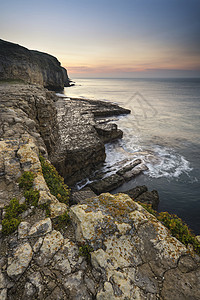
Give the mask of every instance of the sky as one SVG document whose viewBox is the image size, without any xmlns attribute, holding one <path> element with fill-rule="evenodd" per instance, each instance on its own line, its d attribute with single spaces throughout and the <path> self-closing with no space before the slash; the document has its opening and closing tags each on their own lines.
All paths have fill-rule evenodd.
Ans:
<svg viewBox="0 0 200 300">
<path fill-rule="evenodd" d="M 55 56 L 67 70 L 70 78 L 113 77 L 119 78 L 172 77 L 200 77 L 200 0 L 99 0 L 70 0 L 36 0 L 32 1 L 22 0 L 0 0 L 0 38 L 12 42 L 19 44 L 28 48 L 45 52 Z"/>
</svg>

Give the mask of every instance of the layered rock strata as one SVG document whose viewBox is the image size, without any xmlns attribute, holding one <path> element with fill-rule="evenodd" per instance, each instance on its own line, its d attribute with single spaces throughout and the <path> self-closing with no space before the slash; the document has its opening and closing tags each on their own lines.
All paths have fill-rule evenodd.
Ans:
<svg viewBox="0 0 200 300">
<path fill-rule="evenodd" d="M 60 98 L 56 103 L 58 113 L 59 133 L 61 140 L 58 151 L 58 155 L 52 160 L 54 164 L 66 180 L 69 185 L 72 185 L 78 181 L 86 177 L 102 163 L 105 161 L 105 150 L 104 143 L 112 141 L 117 138 L 121 138 L 123 134 L 121 130 L 117 129 L 117 125 L 113 124 L 102 124 L 101 121 L 105 116 L 120 115 L 130 113 L 130 110 L 125 109 L 111 103 L 100 101 L 86 100 L 73 98 L 65 100 L 67 99 Z"/>
<path fill-rule="evenodd" d="M 0 40 L 0 80 L 14 80 L 21 80 L 28 83 L 41 85 L 49 89 L 58 90 L 62 89 L 66 86 L 69 86 L 69 80 L 66 69 L 63 68 L 58 60 L 54 57 L 48 54 L 37 51 L 29 50 L 26 48 L 19 45 L 2 40 Z"/>
</svg>

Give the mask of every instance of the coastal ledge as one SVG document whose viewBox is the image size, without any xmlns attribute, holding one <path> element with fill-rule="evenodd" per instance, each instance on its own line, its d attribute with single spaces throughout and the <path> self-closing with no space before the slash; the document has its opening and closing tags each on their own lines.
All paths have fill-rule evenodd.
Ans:
<svg viewBox="0 0 200 300">
<path fill-rule="evenodd" d="M 171 236 L 169 230 L 165 227 L 153 216 L 127 195 L 123 194 L 112 195 L 108 193 L 97 196 L 91 192 L 85 197 L 81 196 L 81 203 L 70 207 L 66 204 L 59 201 L 61 195 L 53 196 L 44 178 L 39 153 L 46 157 L 56 157 L 60 140 L 55 104 L 59 104 L 54 94 L 35 86 L 11 85 L 6 87 L 0 86 L 1 106 L 0 130 L 1 134 L 0 149 L 0 183 L 1 193 L 0 223 L 5 220 L 7 211 L 5 206 L 9 203 L 12 197 L 16 197 L 22 206 L 26 200 L 19 183 L 19 178 L 28 172 L 33 173 L 33 191 L 39 195 L 39 203 L 44 205 L 40 207 L 31 206 L 21 213 L 17 230 L 6 236 L 0 232 L 0 299 L 4 300 L 61 299 L 67 300 L 86 299 L 95 299 L 99 300 L 110 299 L 162 299 L 167 300 L 200 299 L 199 291 L 200 279 L 200 258 L 192 249 L 188 249 L 175 238 Z M 61 229 L 56 226 L 59 219 L 63 222 L 68 212 L 71 217 L 71 222 L 62 223 Z M 63 126 L 66 117 L 63 110 Z M 62 107 L 60 105 L 60 119 L 62 116 Z M 73 104 L 78 108 L 78 100 Z M 80 118 L 83 123 L 85 119 Z"/>
</svg>

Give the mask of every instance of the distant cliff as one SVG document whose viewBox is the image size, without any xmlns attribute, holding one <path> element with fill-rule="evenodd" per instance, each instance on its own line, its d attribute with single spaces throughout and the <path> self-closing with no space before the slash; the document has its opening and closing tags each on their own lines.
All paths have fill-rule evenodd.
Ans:
<svg viewBox="0 0 200 300">
<path fill-rule="evenodd" d="M 59 61 L 55 57 L 48 54 L 37 51 L 30 50 L 17 44 L 11 43 L 6 41 L 0 40 L 0 80 L 14 79 L 18 80 L 22 80 L 25 82 L 33 84 L 38 84 L 52 90 L 57 90 L 62 89 L 66 86 L 69 86 L 69 80 L 66 69 L 62 67 Z"/>
</svg>

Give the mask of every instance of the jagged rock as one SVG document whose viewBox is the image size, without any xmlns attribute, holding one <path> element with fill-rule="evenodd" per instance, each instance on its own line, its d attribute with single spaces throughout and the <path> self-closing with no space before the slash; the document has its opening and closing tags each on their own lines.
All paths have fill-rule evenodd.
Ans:
<svg viewBox="0 0 200 300">
<path fill-rule="evenodd" d="M 64 274 L 70 274 L 71 272 L 71 267 L 68 259 L 66 253 L 62 253 L 60 250 L 53 258 L 53 264 L 54 268 L 59 270 Z"/>
<path fill-rule="evenodd" d="M 67 258 L 68 262 L 69 261 L 72 271 L 74 271 L 82 265 L 84 261 L 84 259 L 83 257 L 79 255 L 79 249 L 77 245 L 72 241 L 68 239 L 65 239 L 64 244 L 60 250 L 59 253 L 64 254 Z"/>
<path fill-rule="evenodd" d="M 124 181 L 123 177 L 116 174 L 114 174 L 110 176 L 93 183 L 89 184 L 89 186 L 95 194 L 99 195 L 100 194 L 104 192 L 108 192 L 111 191 L 120 186 L 124 183 Z"/>
<path fill-rule="evenodd" d="M 34 224 L 31 228 L 28 234 L 30 238 L 31 237 L 36 237 L 45 235 L 50 232 L 52 231 L 52 223 L 50 218 L 46 218 L 46 219 L 40 221 Z"/>
<path fill-rule="evenodd" d="M 30 282 L 35 288 L 37 292 L 39 298 L 41 298 L 43 290 L 44 290 L 43 281 L 42 277 L 41 276 L 40 272 L 34 272 L 28 276 L 28 278 Z"/>
<path fill-rule="evenodd" d="M 67 205 L 64 203 L 59 202 L 55 196 L 51 195 L 50 212 L 51 217 L 54 218 L 65 213 L 67 209 Z"/>
<path fill-rule="evenodd" d="M 8 261 L 8 265 L 7 272 L 8 276 L 14 279 L 16 279 L 25 271 L 29 264 L 32 259 L 32 255 L 33 255 L 32 249 L 29 243 L 27 241 L 26 243 L 19 245 L 12 256 L 9 257 Z"/>
<path fill-rule="evenodd" d="M 41 236 L 35 243 L 33 247 L 33 251 L 36 253 L 40 250 L 41 247 L 43 242 L 43 238 Z"/>
<path fill-rule="evenodd" d="M 21 222 L 18 227 L 18 238 L 21 239 L 26 238 L 28 236 L 28 232 L 30 228 L 30 224 L 27 222 Z"/>
<path fill-rule="evenodd" d="M 69 294 L 71 299 L 75 299 L 79 300 L 84 299 L 92 299 L 92 295 L 89 294 L 86 287 L 83 283 L 83 273 L 82 271 L 78 271 L 78 272 L 72 274 L 68 276 L 64 283 L 64 287 L 65 289 Z"/>
<path fill-rule="evenodd" d="M 131 199 L 128 195 L 122 194 L 113 195 L 107 194 L 102 194 L 93 198 L 85 199 L 84 204 L 77 205 L 70 208 L 70 213 L 75 230 L 77 240 L 88 243 L 92 246 L 94 250 L 91 254 L 91 261 L 93 269 L 100 271 L 102 274 L 102 284 L 97 292 L 96 299 L 125 299 L 126 297 L 130 299 L 160 299 L 162 294 L 163 299 L 198 299 L 198 286 L 200 267 L 199 262 L 199 258 L 194 256 L 191 260 L 191 254 L 185 246 L 169 234 L 169 231 L 152 215 Z M 184 283 L 184 289 L 181 288 L 182 282 Z M 171 278 L 167 274 L 174 274 Z M 176 268 L 179 263 L 179 269 Z M 181 281 L 177 279 L 182 277 Z M 163 279 L 163 285 L 160 284 Z"/>
<path fill-rule="evenodd" d="M 53 230 L 52 232 L 47 234 L 44 239 L 43 242 L 43 243 L 40 249 L 39 256 L 36 258 L 35 258 L 38 264 L 41 265 L 45 265 L 53 256 L 60 248 L 63 245 L 64 239 L 61 233 L 58 231 Z"/>
<path fill-rule="evenodd" d="M 20 79 L 28 83 L 38 84 L 48 88 L 57 90 L 62 89 L 66 86 L 69 86 L 69 79 L 67 75 L 67 71 L 63 68 L 61 66 L 58 60 L 54 57 L 48 54 L 37 51 L 29 50 L 26 48 L 16 44 L 11 43 L 6 41 L 0 40 L 0 60 L 1 66 L 0 75 L 0 79 L 14 79 L 18 80 Z"/>
</svg>

